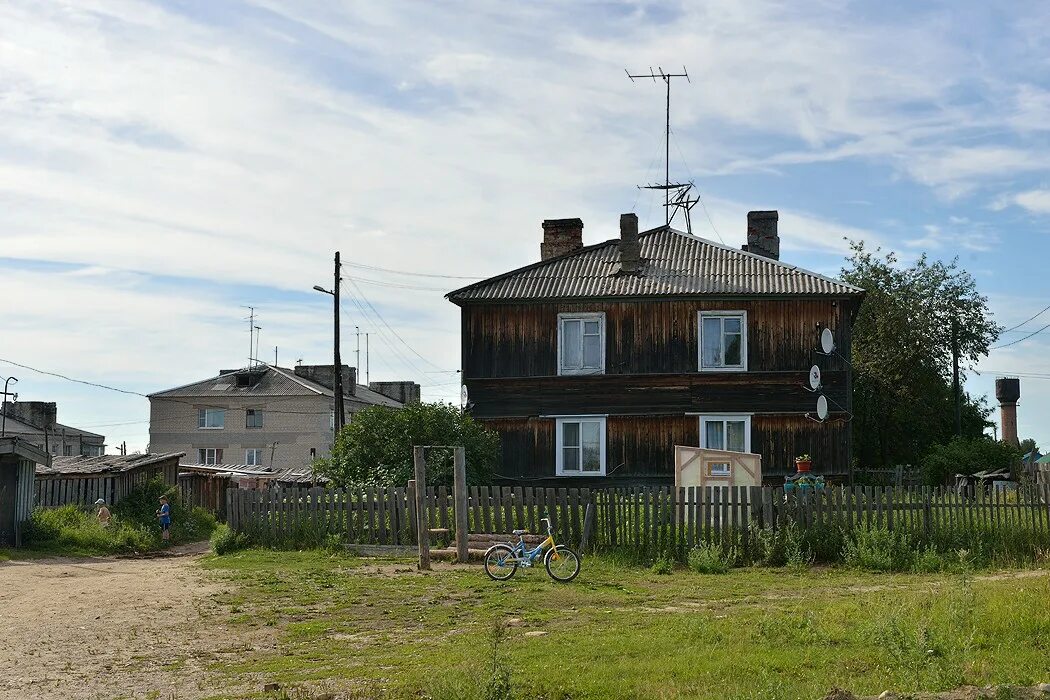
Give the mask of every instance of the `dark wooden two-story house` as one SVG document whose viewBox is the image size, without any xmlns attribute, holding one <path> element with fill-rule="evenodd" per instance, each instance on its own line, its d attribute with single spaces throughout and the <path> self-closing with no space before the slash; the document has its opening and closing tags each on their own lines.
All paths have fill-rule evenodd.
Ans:
<svg viewBox="0 0 1050 700">
<path fill-rule="evenodd" d="M 620 238 L 583 247 L 581 219 L 544 220 L 541 261 L 451 292 L 447 297 L 462 308 L 462 371 L 472 415 L 500 433 L 503 447 L 502 479 L 537 484 L 547 480 L 574 485 L 672 484 L 675 444 L 760 453 L 765 482 L 776 483 L 795 470 L 794 457 L 809 453 L 816 472 L 841 478 L 849 474 L 851 385 L 849 358 L 852 321 L 864 294 L 861 289 L 780 261 L 776 211 L 749 212 L 747 243 L 740 251 L 665 226 L 639 233 L 636 215 L 622 215 Z M 830 413 L 824 422 L 816 420 L 816 395 L 806 389 L 811 365 L 820 365 Z M 836 354 L 817 354 L 822 329 L 831 328 L 837 341 Z"/>
</svg>

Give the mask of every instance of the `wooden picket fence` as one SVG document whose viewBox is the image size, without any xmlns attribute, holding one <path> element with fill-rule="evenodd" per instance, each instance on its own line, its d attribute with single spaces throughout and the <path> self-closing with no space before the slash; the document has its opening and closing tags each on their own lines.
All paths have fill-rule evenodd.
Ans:
<svg viewBox="0 0 1050 700">
<path fill-rule="evenodd" d="M 690 546 L 758 528 L 778 529 L 792 523 L 801 528 L 881 528 L 912 531 L 926 541 L 959 528 L 977 526 L 995 529 L 1023 529 L 1050 534 L 1050 486 L 1038 485 L 1011 492 L 1000 491 L 960 493 L 947 488 L 830 487 L 820 492 L 786 494 L 782 488 L 754 487 L 571 489 L 516 487 L 469 487 L 467 497 L 468 532 L 509 534 L 514 528 L 542 532 L 541 518 L 549 517 L 560 541 L 578 544 L 586 540 L 596 549 L 616 548 L 643 549 Z M 332 535 L 353 544 L 415 546 L 417 523 L 414 488 L 376 487 L 349 490 L 315 487 L 256 491 L 231 488 L 226 491 L 227 520 L 234 530 L 250 533 L 264 542 L 308 543 Z M 449 544 L 455 531 L 454 501 L 448 487 L 428 488 L 424 497 L 425 525 L 432 542 Z M 589 505 L 593 516 L 585 517 Z"/>
</svg>

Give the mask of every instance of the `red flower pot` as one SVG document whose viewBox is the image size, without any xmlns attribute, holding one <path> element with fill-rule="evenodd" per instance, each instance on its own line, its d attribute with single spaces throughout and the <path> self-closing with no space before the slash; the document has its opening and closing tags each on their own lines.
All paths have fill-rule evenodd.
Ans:
<svg viewBox="0 0 1050 700">
<path fill-rule="evenodd" d="M 804 472 L 810 472 L 812 465 L 812 460 L 796 460 L 797 471 L 801 473 Z"/>
</svg>

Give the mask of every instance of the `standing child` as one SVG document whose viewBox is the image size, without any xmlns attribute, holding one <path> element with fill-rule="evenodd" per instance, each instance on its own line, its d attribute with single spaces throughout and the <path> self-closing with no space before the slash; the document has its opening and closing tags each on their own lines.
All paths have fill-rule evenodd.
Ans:
<svg viewBox="0 0 1050 700">
<path fill-rule="evenodd" d="M 159 500 L 161 504 L 159 509 L 155 512 L 158 518 L 162 529 L 162 536 L 164 545 L 170 544 L 170 527 L 171 523 L 170 508 L 167 497 L 162 495 Z"/>
</svg>

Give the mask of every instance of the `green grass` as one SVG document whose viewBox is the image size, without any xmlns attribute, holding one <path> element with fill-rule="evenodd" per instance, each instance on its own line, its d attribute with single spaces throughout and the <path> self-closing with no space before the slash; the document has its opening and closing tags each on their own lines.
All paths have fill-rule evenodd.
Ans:
<svg viewBox="0 0 1050 700">
<path fill-rule="evenodd" d="M 553 583 L 540 569 L 524 570 L 508 583 L 490 582 L 478 566 L 418 574 L 411 562 L 366 560 L 327 553 L 248 550 L 206 559 L 203 566 L 234 585 L 218 599 L 235 626 L 275 628 L 277 649 L 247 652 L 237 663 L 214 667 L 214 672 L 279 682 L 283 689 L 320 682 L 360 697 L 483 698 L 493 672 L 492 634 L 497 622 L 516 619 L 497 646 L 497 669 L 509 669 L 514 698 L 821 698 L 833 685 L 875 695 L 884 690 L 941 690 L 964 684 L 1030 684 L 1050 679 L 1050 575 L 990 580 L 959 574 L 873 574 L 839 568 L 797 569 L 745 568 L 710 576 L 679 568 L 669 575 L 589 557 L 579 578 L 569 586 Z"/>
</svg>

